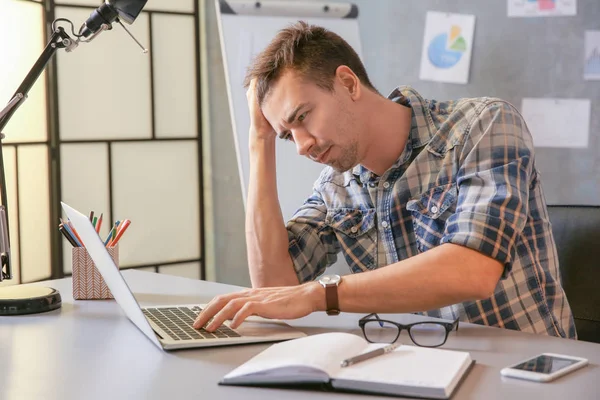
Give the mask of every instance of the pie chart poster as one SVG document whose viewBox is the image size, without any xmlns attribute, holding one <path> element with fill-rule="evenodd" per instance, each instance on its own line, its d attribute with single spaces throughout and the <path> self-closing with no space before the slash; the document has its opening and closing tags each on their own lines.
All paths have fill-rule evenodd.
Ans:
<svg viewBox="0 0 600 400">
<path fill-rule="evenodd" d="M 420 79 L 433 81 L 464 84 L 468 83 L 472 46 L 474 34 L 475 15 L 457 14 L 427 11 L 422 52 L 420 74 Z"/>
</svg>

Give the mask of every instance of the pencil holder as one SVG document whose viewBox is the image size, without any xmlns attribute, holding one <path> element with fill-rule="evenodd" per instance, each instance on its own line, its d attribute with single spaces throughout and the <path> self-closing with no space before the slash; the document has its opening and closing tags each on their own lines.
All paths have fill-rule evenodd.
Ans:
<svg viewBox="0 0 600 400">
<path fill-rule="evenodd" d="M 72 247 L 72 269 L 73 297 L 77 300 L 106 299 L 112 299 L 114 298 L 101 275 L 90 256 L 86 248 L 82 247 Z M 119 264 L 118 249 L 118 245 L 114 247 L 108 247 L 107 249 L 118 269 Z"/>
</svg>

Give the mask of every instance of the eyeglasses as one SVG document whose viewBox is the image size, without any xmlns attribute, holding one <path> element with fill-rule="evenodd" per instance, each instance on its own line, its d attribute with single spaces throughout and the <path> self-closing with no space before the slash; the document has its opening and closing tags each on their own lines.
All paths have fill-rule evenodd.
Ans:
<svg viewBox="0 0 600 400">
<path fill-rule="evenodd" d="M 394 343 L 399 337 L 402 330 L 406 328 L 413 343 L 419 346 L 426 347 L 438 347 L 443 345 L 446 341 L 449 333 L 454 330 L 458 330 L 458 319 L 452 322 L 423 321 L 406 325 L 387 320 L 381 319 L 375 312 L 360 319 L 359 324 L 365 338 L 368 342 L 375 343 Z"/>
</svg>

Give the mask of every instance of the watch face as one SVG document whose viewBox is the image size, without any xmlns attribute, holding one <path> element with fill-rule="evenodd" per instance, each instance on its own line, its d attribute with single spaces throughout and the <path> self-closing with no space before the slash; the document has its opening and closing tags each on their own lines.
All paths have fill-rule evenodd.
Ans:
<svg viewBox="0 0 600 400">
<path fill-rule="evenodd" d="M 341 278 L 339 275 L 327 275 L 323 276 L 319 279 L 320 283 L 327 285 L 328 284 L 336 284 L 340 282 Z"/>
</svg>

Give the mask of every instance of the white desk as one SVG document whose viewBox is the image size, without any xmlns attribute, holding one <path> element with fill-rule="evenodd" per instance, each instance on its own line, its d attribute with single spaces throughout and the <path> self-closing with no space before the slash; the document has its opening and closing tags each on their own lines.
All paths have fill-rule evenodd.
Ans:
<svg viewBox="0 0 600 400">
<path fill-rule="evenodd" d="M 42 283 L 60 290 L 63 301 L 61 309 L 44 314 L 14 317 L 0 317 L 0 400 L 54 399 L 185 399 L 210 400 L 233 399 L 238 400 L 299 399 L 383 399 L 383 397 L 336 393 L 217 386 L 221 377 L 269 346 L 264 344 L 178 351 L 166 353 L 154 346 L 124 315 L 115 301 L 73 301 L 71 293 L 71 279 L 64 279 Z M 548 399 L 575 400 L 600 398 L 600 344 L 547 337 L 469 324 L 461 324 L 458 332 L 452 333 L 443 348 L 469 351 L 477 362 L 452 399 Z M 236 290 L 233 286 L 136 271 L 123 271 L 124 275 L 141 305 L 205 303 L 215 295 Z M 592 365 L 550 383 L 543 384 L 500 377 L 500 368 L 544 351 L 587 357 Z M 348 313 L 333 318 L 319 313 L 290 323 L 311 334 L 333 330 L 359 333 L 357 321 L 362 315 Z M 408 315 L 397 315 L 398 321 L 414 318 Z"/>
</svg>

